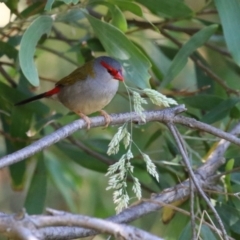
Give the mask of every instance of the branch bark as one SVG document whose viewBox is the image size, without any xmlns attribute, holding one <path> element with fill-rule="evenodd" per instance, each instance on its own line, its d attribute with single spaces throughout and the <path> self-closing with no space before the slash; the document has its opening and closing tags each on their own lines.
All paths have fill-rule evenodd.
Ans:
<svg viewBox="0 0 240 240">
<path fill-rule="evenodd" d="M 240 146 L 240 139 L 231 134 L 225 132 L 221 130 L 207 124 L 202 123 L 194 119 L 176 115 L 187 110 L 184 105 L 179 105 L 172 108 L 168 108 L 161 110 L 143 112 L 146 116 L 146 122 L 161 121 L 159 122 L 166 123 L 171 122 L 180 124 L 192 128 L 201 130 L 209 133 L 229 141 L 239 146 Z M 87 125 L 85 121 L 81 119 L 79 119 L 61 128 L 37 141 L 24 148 L 13 153 L 0 158 L 0 169 L 23 160 L 46 148 L 59 141 L 69 136 L 77 130 L 87 128 Z M 143 122 L 135 112 L 129 112 L 131 113 L 110 114 L 112 120 L 109 125 L 119 125 L 131 121 L 141 123 Z M 95 127 L 104 126 L 106 123 L 104 117 L 100 116 L 91 118 L 91 127 Z"/>
<path fill-rule="evenodd" d="M 176 107 L 162 110 L 145 112 L 147 121 L 160 121 L 166 123 L 176 123 L 208 132 L 224 139 L 220 140 L 215 149 L 208 158 L 205 163 L 194 172 L 195 180 L 202 189 L 207 189 L 216 183 L 217 178 L 215 174 L 217 168 L 224 163 L 224 153 L 230 144 L 227 140 L 240 146 L 240 140 L 234 136 L 240 133 L 240 123 L 229 133 L 224 132 L 208 125 L 197 121 L 193 119 L 175 115 L 186 110 L 183 104 Z M 120 224 L 124 223 L 128 223 L 141 217 L 151 212 L 161 209 L 163 203 L 168 204 L 184 198 L 188 198 L 190 194 L 189 183 L 189 178 L 183 182 L 173 187 L 166 189 L 161 193 L 152 195 L 151 200 L 142 202 L 126 209 L 120 213 L 107 219 L 107 222 Z M 24 218 L 30 218 L 31 220 L 27 228 L 21 232 L 20 239 L 31 239 L 26 237 L 26 235 L 31 236 L 33 240 L 37 235 L 50 240 L 53 239 L 70 239 L 89 236 L 97 234 L 99 229 L 93 228 L 93 230 L 83 228 L 78 225 L 70 226 L 58 226 L 63 224 L 58 223 L 53 226 L 48 224 L 36 230 L 36 225 L 33 220 L 39 217 L 47 217 L 45 216 L 30 216 L 26 215 Z M 68 136 L 75 131 L 88 125 L 82 120 L 77 120 L 70 124 L 49 135 L 25 148 L 26 149 L 34 147 L 34 149 L 29 152 L 33 155 L 36 150 L 38 151 Z M 129 120 L 140 121 L 139 117 L 134 113 L 126 113 L 122 114 L 111 114 L 112 120 L 111 125 L 121 124 Z M 16 161 L 20 161 L 24 159 L 25 155 L 21 155 L 21 151 L 25 149 L 20 150 L 20 155 L 15 153 L 9 155 L 0 160 L 0 166 L 2 167 L 10 165 Z M 6 223 L 6 219 L 10 219 L 16 215 L 0 214 L 0 233 L 7 227 L 10 222 Z M 104 126 L 105 122 L 103 117 L 92 118 L 92 127 Z M 14 225 L 10 225 L 14 231 L 7 231 L 15 234 L 19 232 L 19 228 Z M 21 216 L 17 218 L 18 222 L 22 219 Z M 46 145 L 42 145 L 44 141 Z M 130 230 L 135 232 L 135 230 Z"/>
</svg>

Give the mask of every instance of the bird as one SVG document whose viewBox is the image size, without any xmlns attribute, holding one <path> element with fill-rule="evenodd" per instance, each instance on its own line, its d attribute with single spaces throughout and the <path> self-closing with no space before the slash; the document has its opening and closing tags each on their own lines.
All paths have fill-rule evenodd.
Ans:
<svg viewBox="0 0 240 240">
<path fill-rule="evenodd" d="M 119 81 L 124 81 L 123 73 L 123 69 L 120 63 L 112 57 L 104 56 L 100 56 L 86 63 L 78 68 L 68 75 L 64 77 L 55 84 L 55 87 L 48 91 L 40 94 L 21 101 L 14 104 L 16 106 L 22 105 L 44 98 L 53 98 L 59 100 L 65 107 L 74 112 L 86 121 L 88 130 L 90 128 L 91 122 L 87 115 L 99 111 L 104 117 L 106 121 L 106 128 L 111 121 L 110 116 L 102 109 L 108 105 L 115 95 L 118 89 Z"/>
</svg>

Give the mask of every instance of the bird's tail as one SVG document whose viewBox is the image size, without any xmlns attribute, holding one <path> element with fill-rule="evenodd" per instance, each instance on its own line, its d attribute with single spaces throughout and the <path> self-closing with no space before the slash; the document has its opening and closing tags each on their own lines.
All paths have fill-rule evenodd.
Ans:
<svg viewBox="0 0 240 240">
<path fill-rule="evenodd" d="M 56 86 L 56 87 L 49 91 L 38 95 L 34 96 L 30 98 L 26 99 L 14 104 L 14 106 L 17 106 L 26 104 L 31 102 L 34 101 L 38 100 L 42 98 L 50 97 L 55 94 L 57 94 L 60 90 L 60 86 Z"/>
</svg>

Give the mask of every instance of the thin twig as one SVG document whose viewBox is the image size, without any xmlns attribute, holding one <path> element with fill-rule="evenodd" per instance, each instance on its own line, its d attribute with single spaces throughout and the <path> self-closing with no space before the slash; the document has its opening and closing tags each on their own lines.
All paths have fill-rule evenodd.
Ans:
<svg viewBox="0 0 240 240">
<path fill-rule="evenodd" d="M 18 137 L 14 137 L 9 134 L 10 133 L 4 132 L 4 131 L 0 129 L 0 134 L 6 138 L 7 139 L 13 142 L 26 142 L 24 143 L 31 141 L 28 139 L 26 139 Z"/>
<path fill-rule="evenodd" d="M 60 32 L 62 31 L 60 31 L 55 27 L 53 25 L 52 30 L 55 34 L 56 38 L 59 40 L 61 40 L 65 42 L 71 46 L 75 45 L 71 42 L 73 41 L 71 40 L 65 36 L 65 35 Z"/>
<path fill-rule="evenodd" d="M 44 149 L 57 142 L 67 137 L 76 131 L 80 129 L 87 128 L 87 124 L 83 119 L 79 119 L 44 137 L 24 148 L 6 156 L 5 156 L 0 159 L 0 169 L 25 159 Z M 225 132 L 221 130 L 211 126 L 207 124 L 202 123 L 193 119 L 175 115 L 186 110 L 184 105 L 178 105 L 178 106 L 161 110 L 144 112 L 146 116 L 146 122 L 155 121 L 159 121 L 165 123 L 172 121 L 178 123 L 185 125 L 191 128 L 195 128 L 212 134 L 219 137 L 227 140 L 239 146 L 240 146 L 240 139 L 231 134 Z M 117 125 L 122 124 L 129 121 L 132 121 L 141 123 L 142 121 L 136 113 L 132 111 L 132 113 L 110 114 L 112 121 L 109 125 Z M 95 127 L 104 126 L 106 122 L 105 118 L 101 116 L 91 118 L 91 127 Z"/>
<path fill-rule="evenodd" d="M 192 236 L 192 240 L 196 240 L 197 239 L 196 236 L 196 229 L 195 218 L 194 203 L 194 185 L 192 180 L 190 178 L 189 182 L 190 192 L 190 212 L 191 222 Z"/>
<path fill-rule="evenodd" d="M 173 136 L 178 146 L 180 152 L 183 158 L 185 164 L 191 177 L 192 181 L 193 181 L 195 186 L 198 191 L 209 207 L 212 211 L 218 223 L 223 234 L 223 236 L 224 240 L 228 240 L 227 234 L 225 228 L 221 219 L 216 210 L 202 189 L 192 169 L 188 158 L 184 150 L 184 148 L 182 145 L 182 141 L 180 137 L 180 135 L 176 127 L 170 122 L 167 125 Z"/>
<path fill-rule="evenodd" d="M 135 220 L 151 212 L 157 211 L 162 208 L 163 203 L 167 204 L 170 203 L 187 198 L 188 198 L 190 194 L 189 187 L 189 178 L 183 182 L 165 190 L 161 193 L 152 195 L 152 199 L 147 202 L 141 202 L 130 207 L 124 210 L 120 213 L 107 219 L 116 223 L 127 223 Z M 223 164 L 222 159 L 221 159 L 224 154 L 230 143 L 226 140 L 222 139 L 218 144 L 215 149 L 212 153 L 206 160 L 205 164 L 198 169 L 197 170 L 198 174 L 195 176 L 201 179 L 203 178 L 199 176 L 205 176 L 205 181 L 199 181 L 203 189 L 207 189 L 212 183 L 210 177 L 215 173 L 217 168 Z M 69 235 L 73 238 L 83 237 L 95 235 L 97 233 L 91 230 L 75 228 L 74 229 L 65 226 L 65 227 L 48 228 L 40 229 L 41 233 L 50 240 L 55 240 L 57 236 L 57 232 L 61 232 L 61 240 L 65 239 L 67 235 L 69 239 Z M 239 122 L 229 134 L 240 134 L 240 123 Z M 212 229 L 219 235 L 219 229 Z M 176 118 L 181 116 L 175 116 Z M 229 239 L 233 239 L 230 236 Z M 171 119 L 174 120 L 174 118 Z"/>
<path fill-rule="evenodd" d="M 57 82 L 57 80 L 51 79 L 46 77 L 40 76 L 39 77 L 41 80 L 50 82 L 55 83 Z"/>
<path fill-rule="evenodd" d="M 196 65 L 200 68 L 210 77 L 226 90 L 227 93 L 233 93 L 237 95 L 239 95 L 239 91 L 231 88 L 227 86 L 227 85 L 223 79 L 222 79 L 210 69 L 210 68 L 205 65 L 198 59 L 194 56 L 192 55 L 188 56 L 193 60 Z M 174 43 L 180 48 L 182 47 L 182 43 L 180 42 L 166 31 L 163 29 L 161 29 L 161 33 L 167 38 L 169 39 Z"/>
<path fill-rule="evenodd" d="M 4 69 L 0 63 L 0 72 L 11 86 L 14 88 L 18 87 L 17 86 L 17 85 L 13 80 Z"/>
<path fill-rule="evenodd" d="M 191 58 L 199 68 L 200 68 L 209 76 L 221 86 L 225 89 L 227 93 L 232 93 L 238 95 L 239 95 L 239 90 L 231 89 L 233 88 L 228 87 L 224 80 L 222 79 L 216 74 L 208 67 L 205 65 L 199 60 L 195 57 L 192 56 Z"/>
<path fill-rule="evenodd" d="M 147 202 L 159 204 L 161 206 L 170 208 L 176 211 L 177 212 L 178 212 L 187 216 L 191 217 L 191 213 L 181 208 L 174 206 L 174 205 L 163 202 L 150 199 L 141 199 L 141 202 Z M 213 226 L 209 223 L 203 219 L 202 222 L 217 234 L 223 235 L 222 234 L 222 232 L 214 226 Z M 196 219 L 200 221 L 202 219 L 196 216 L 195 217 Z M 234 238 L 232 238 L 229 236 L 228 235 L 229 240 L 234 240 Z M 197 239 L 196 237 L 195 239 Z"/>
<path fill-rule="evenodd" d="M 64 56 L 66 55 L 53 49 L 42 45 L 41 45 L 36 46 L 40 49 L 50 52 L 56 55 L 69 62 L 76 66 L 80 66 L 79 65 L 78 63 L 74 61 L 70 58 L 66 56 Z"/>
<path fill-rule="evenodd" d="M 197 119 L 181 116 L 175 116 L 173 122 L 181 124 L 193 129 L 197 129 L 197 130 L 206 132 L 223 139 L 225 139 L 225 141 L 228 141 L 235 144 L 239 146 L 240 139 L 235 136 L 232 134 L 222 131 L 222 130 L 209 125 L 196 120 Z"/>
<path fill-rule="evenodd" d="M 215 51 L 216 51 L 225 56 L 232 58 L 232 56 L 229 51 L 228 51 L 224 48 L 222 48 L 216 45 L 209 43 L 205 43 L 206 46 L 214 50 Z"/>
<path fill-rule="evenodd" d="M 192 236 L 192 240 L 196 240 L 197 239 L 196 234 L 197 236 L 196 231 L 195 217 L 194 206 L 194 184 L 192 179 L 190 175 L 189 177 L 189 181 L 190 195 L 190 214 L 191 220 Z M 179 144 L 181 144 L 182 149 L 187 157 L 188 155 L 185 145 L 184 141 L 179 132 L 177 131 L 176 133 L 178 137 L 179 141 Z M 191 169 L 191 164 L 189 159 L 187 159 L 190 167 Z M 185 165 L 187 165 L 186 162 Z M 169 124 L 171 124 L 170 122 Z"/>
<path fill-rule="evenodd" d="M 3 61 L 0 61 L 0 65 L 7 65 L 8 66 L 13 67 L 16 66 L 12 63 Z"/>
</svg>

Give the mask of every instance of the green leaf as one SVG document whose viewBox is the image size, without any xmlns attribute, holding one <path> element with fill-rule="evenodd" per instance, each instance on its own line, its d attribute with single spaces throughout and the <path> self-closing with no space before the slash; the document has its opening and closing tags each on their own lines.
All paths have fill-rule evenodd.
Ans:
<svg viewBox="0 0 240 240">
<path fill-rule="evenodd" d="M 208 239 L 215 240 L 219 239 L 219 238 L 215 236 L 211 229 L 207 226 L 203 224 L 201 227 L 201 231 L 200 236 L 201 234 L 202 239 Z"/>
<path fill-rule="evenodd" d="M 146 149 L 157 139 L 162 135 L 162 130 L 158 130 L 150 136 L 144 148 Z"/>
<path fill-rule="evenodd" d="M 231 176 L 230 174 L 226 174 L 225 179 L 225 183 L 227 187 L 228 192 L 231 193 L 232 193 L 231 180 Z M 225 169 L 227 171 L 231 171 L 233 169 L 235 160 L 233 159 L 231 159 L 227 161 Z"/>
<path fill-rule="evenodd" d="M 162 237 L 165 239 L 187 240 L 192 239 L 188 237 L 191 236 L 191 225 L 189 222 L 189 217 L 178 212 L 177 211 L 175 215 L 173 218 L 170 223 L 167 224 L 159 223 L 159 227 L 162 231 L 161 237 Z M 188 212 L 189 208 L 189 202 L 187 201 L 181 205 L 181 209 L 186 209 Z"/>
<path fill-rule="evenodd" d="M 159 80 L 162 80 L 164 74 L 165 76 L 166 72 L 166 69 L 168 69 L 171 63 L 169 59 L 162 53 L 161 49 L 156 46 L 147 36 L 143 36 L 143 34 L 141 33 L 134 33 L 136 34 L 131 34 L 131 40 L 135 42 L 136 44 L 142 48 L 148 57 L 148 58 L 151 62 L 152 66 L 152 70 L 156 76 Z"/>
<path fill-rule="evenodd" d="M 52 9 L 52 6 L 55 0 L 47 0 L 47 2 L 44 10 L 49 11 Z"/>
<path fill-rule="evenodd" d="M 85 14 L 92 27 L 108 54 L 112 56 L 121 61 L 123 66 L 126 73 L 126 79 L 128 80 L 129 84 L 133 83 L 137 86 L 141 88 L 145 88 L 149 87 L 149 80 L 148 82 L 150 76 L 148 70 L 151 65 L 147 58 L 143 54 L 132 42 L 128 40 L 126 36 L 119 30 L 113 26 L 105 22 L 99 20 L 91 16 L 85 12 Z"/>
<path fill-rule="evenodd" d="M 231 227 L 235 224 L 233 223 L 238 223 L 238 226 L 239 226 L 239 217 L 240 212 L 233 206 L 231 201 L 228 201 L 228 204 L 221 203 L 216 205 L 216 209 L 222 220 L 227 231 L 229 230 L 227 229 Z M 240 233 L 239 228 L 240 227 L 238 227 L 238 233 Z"/>
<path fill-rule="evenodd" d="M 12 141 L 10 140 L 8 145 L 9 145 L 12 150 L 9 152 L 13 152 L 23 148 L 27 145 L 28 145 L 28 138 L 26 133 L 28 130 L 32 120 L 35 111 L 29 111 L 29 110 L 25 108 L 15 107 L 11 107 L 11 117 L 9 129 L 10 136 L 14 139 L 21 139 L 20 141 L 16 140 L 17 141 Z M 17 163 L 10 166 L 10 172 L 12 180 L 12 185 L 15 189 L 20 190 L 23 188 L 25 181 L 26 161 L 22 161 Z M 6 89 L 6 91 L 3 95 L 9 99 L 12 100 L 13 96 L 12 95 L 8 96 L 9 92 L 13 91 L 12 90 L 12 89 L 5 86 L 3 87 L 2 85 L 4 92 Z M 19 89 L 24 80 L 21 74 L 18 87 Z"/>
<path fill-rule="evenodd" d="M 14 164 L 9 167 L 12 185 L 13 189 L 16 190 L 22 190 L 23 188 L 24 183 L 25 167 L 26 163 L 25 161 L 21 161 L 21 162 Z M 10 131 L 11 123 L 11 119 L 10 121 L 9 116 L 3 115 L 1 118 L 2 127 L 4 132 L 9 133 Z M 17 150 L 18 150 L 11 139 L 5 138 L 4 137 L 6 149 L 7 153 L 11 153 L 16 151 Z"/>
<path fill-rule="evenodd" d="M 18 54 L 18 51 L 11 45 L 9 43 L 0 41 L 0 56 L 1 58 L 4 54 L 5 55 L 11 59 L 16 59 Z"/>
<path fill-rule="evenodd" d="M 89 3 L 92 5 L 104 5 L 109 8 L 112 17 L 111 24 L 119 29 L 124 32 L 127 30 L 128 26 L 127 27 L 127 22 L 124 15 L 121 10 L 116 4 L 100 0 L 96 0 Z"/>
<path fill-rule="evenodd" d="M 69 162 L 63 160 L 62 154 L 58 154 L 61 152 L 54 151 L 50 151 L 52 152 L 47 151 L 45 164 L 49 174 L 53 182 L 61 193 L 69 207 L 72 212 L 77 212 L 77 207 L 79 203 L 74 201 L 76 195 L 78 191 L 79 184 L 81 183 L 81 177 L 69 163 Z M 74 198 L 73 196 L 74 193 Z"/>
<path fill-rule="evenodd" d="M 65 13 L 58 14 L 55 21 L 67 22 L 67 23 L 71 22 L 75 22 L 81 19 L 85 18 L 85 17 L 82 11 L 80 10 L 82 9 L 71 9 Z"/>
<path fill-rule="evenodd" d="M 73 145 L 69 143 L 65 143 L 61 142 L 56 144 L 60 151 L 62 151 L 64 155 L 83 167 L 85 167 L 85 168 L 99 172 L 106 173 L 108 168 L 108 165 L 102 162 L 101 162 L 89 154 L 88 154 L 84 152 L 80 149 Z M 92 149 L 92 151 L 96 151 L 96 149 Z"/>
<path fill-rule="evenodd" d="M 192 107 L 195 108 L 208 111 L 215 107 L 223 101 L 224 99 L 219 97 L 215 95 L 212 95 L 203 94 L 194 96 L 187 97 L 182 99 L 183 103 Z"/>
<path fill-rule="evenodd" d="M 26 109 L 14 108 L 13 108 L 11 116 L 10 134 L 13 139 L 22 139 L 23 141 L 11 141 L 11 143 L 13 151 L 16 151 L 25 147 L 28 143 L 28 142 L 23 140 L 28 140 L 26 133 L 29 128 L 34 112 L 27 111 Z M 18 190 L 22 188 L 24 184 L 25 179 L 26 161 L 22 161 L 10 166 L 10 172 L 11 174 L 13 187 Z"/>
<path fill-rule="evenodd" d="M 215 85 L 214 84 L 214 80 L 208 75 L 199 67 L 195 64 L 194 66 L 196 75 L 197 85 L 198 88 L 202 88 L 208 86 L 209 86 L 209 88 L 204 90 L 204 94 L 213 94 L 214 92 Z M 207 63 L 206 64 L 207 66 Z"/>
<path fill-rule="evenodd" d="M 25 111 L 30 112 L 32 112 L 39 115 L 43 115 L 49 113 L 49 108 L 41 102 L 39 101 L 29 104 L 26 105 L 13 107 L 13 104 L 25 98 L 29 97 L 29 95 L 24 94 L 16 90 L 1 82 L 0 83 L 0 107 L 6 111 L 10 111 L 9 112 L 15 109 L 19 109 L 19 115 L 15 118 L 18 119 Z"/>
<path fill-rule="evenodd" d="M 236 106 L 235 106 L 231 109 L 230 113 L 230 117 L 234 119 L 237 119 L 237 121 L 240 117 L 240 111 L 238 107 Z"/>
<path fill-rule="evenodd" d="M 28 131 L 28 136 L 32 137 L 34 136 L 42 130 L 47 126 L 51 124 L 52 123 L 56 122 L 60 117 L 61 119 L 63 115 L 59 113 L 58 113 L 42 118 L 33 125 L 31 126 L 30 127 Z"/>
<path fill-rule="evenodd" d="M 227 45 L 228 48 L 237 64 L 240 65 L 240 53 L 239 49 L 240 35 L 240 28 L 239 30 L 240 22 L 240 4 L 239 0 L 227 0 L 229 1 L 223 0 L 215 0 L 215 2 L 221 21 L 223 28 L 224 35 Z"/>
<path fill-rule="evenodd" d="M 122 0 L 111 0 L 111 2 L 115 4 L 123 11 L 129 11 L 133 13 L 138 16 L 142 17 L 143 15 L 141 7 L 139 6 L 135 3 L 130 1 Z"/>
<path fill-rule="evenodd" d="M 236 233 L 239 234 L 240 234 L 240 228 L 239 230 L 240 220 L 237 221 L 237 222 L 232 225 L 231 226 L 231 230 Z M 239 210 L 237 213 L 239 214 Z"/>
<path fill-rule="evenodd" d="M 179 235 L 179 240 L 182 240 L 191 239 L 191 225 L 189 221 L 188 224 L 183 228 L 183 232 L 182 230 L 180 237 Z"/>
<path fill-rule="evenodd" d="M 227 116 L 228 116 L 229 112 L 230 112 L 232 107 L 235 106 L 236 103 L 240 101 L 240 99 L 238 98 L 231 98 L 223 101 L 214 108 L 209 112 L 206 115 L 202 116 L 204 117 L 200 120 L 206 123 L 211 124 L 222 119 Z"/>
<path fill-rule="evenodd" d="M 183 68 L 186 64 L 189 56 L 190 55 L 198 48 L 202 46 L 212 35 L 216 30 L 217 30 L 218 26 L 214 24 L 209 26 L 202 29 L 191 37 L 183 46 L 179 51 L 174 58 L 170 67 L 161 85 L 161 87 L 162 87 L 166 86 L 169 82 L 173 80 Z"/>
<path fill-rule="evenodd" d="M 114 5 L 108 4 L 108 6 L 111 12 L 112 18 L 112 19 L 111 23 L 122 31 L 124 32 L 128 30 L 127 22 L 124 15 L 118 6 Z"/>
<path fill-rule="evenodd" d="M 44 161 L 44 155 L 42 151 L 39 155 L 38 153 L 37 165 L 33 174 L 29 188 L 27 194 L 25 201 L 24 206 L 26 209 L 28 214 L 40 214 L 43 212 L 45 203 L 46 196 L 47 182 L 46 169 Z"/>
<path fill-rule="evenodd" d="M 17 13 L 18 3 L 20 1 L 16 0 L 9 0 L 11 1 L 6 0 L 8 1 L 3 1 L 6 5 L 11 11 L 13 13 Z M 2 2 L 1 0 L 0 3 Z"/>
<path fill-rule="evenodd" d="M 138 2 L 145 6 L 153 13 L 157 15 L 169 18 L 180 18 L 189 16 L 193 15 L 193 13 L 191 9 L 189 7 L 185 5 L 183 1 L 177 0 L 137 0 L 137 2 Z"/>
<path fill-rule="evenodd" d="M 104 49 L 101 43 L 98 38 L 90 38 L 92 39 L 87 40 L 87 44 L 89 48 L 93 51 L 97 51 L 102 52 L 104 51 Z"/>
<path fill-rule="evenodd" d="M 39 80 L 37 70 L 33 60 L 35 49 L 37 44 L 39 40 L 43 34 L 48 34 L 50 31 L 52 26 L 53 20 L 51 17 L 47 16 L 41 16 L 35 20 L 29 27 L 25 32 L 23 36 L 20 44 L 19 59 L 21 68 L 24 74 L 29 81 L 32 85 L 37 86 L 39 85 Z"/>
<path fill-rule="evenodd" d="M 37 1 L 31 4 L 20 13 L 21 17 L 25 19 L 26 18 L 31 17 L 29 16 L 36 15 L 38 13 L 42 13 L 44 9 L 44 2 L 40 1 Z"/>
</svg>

